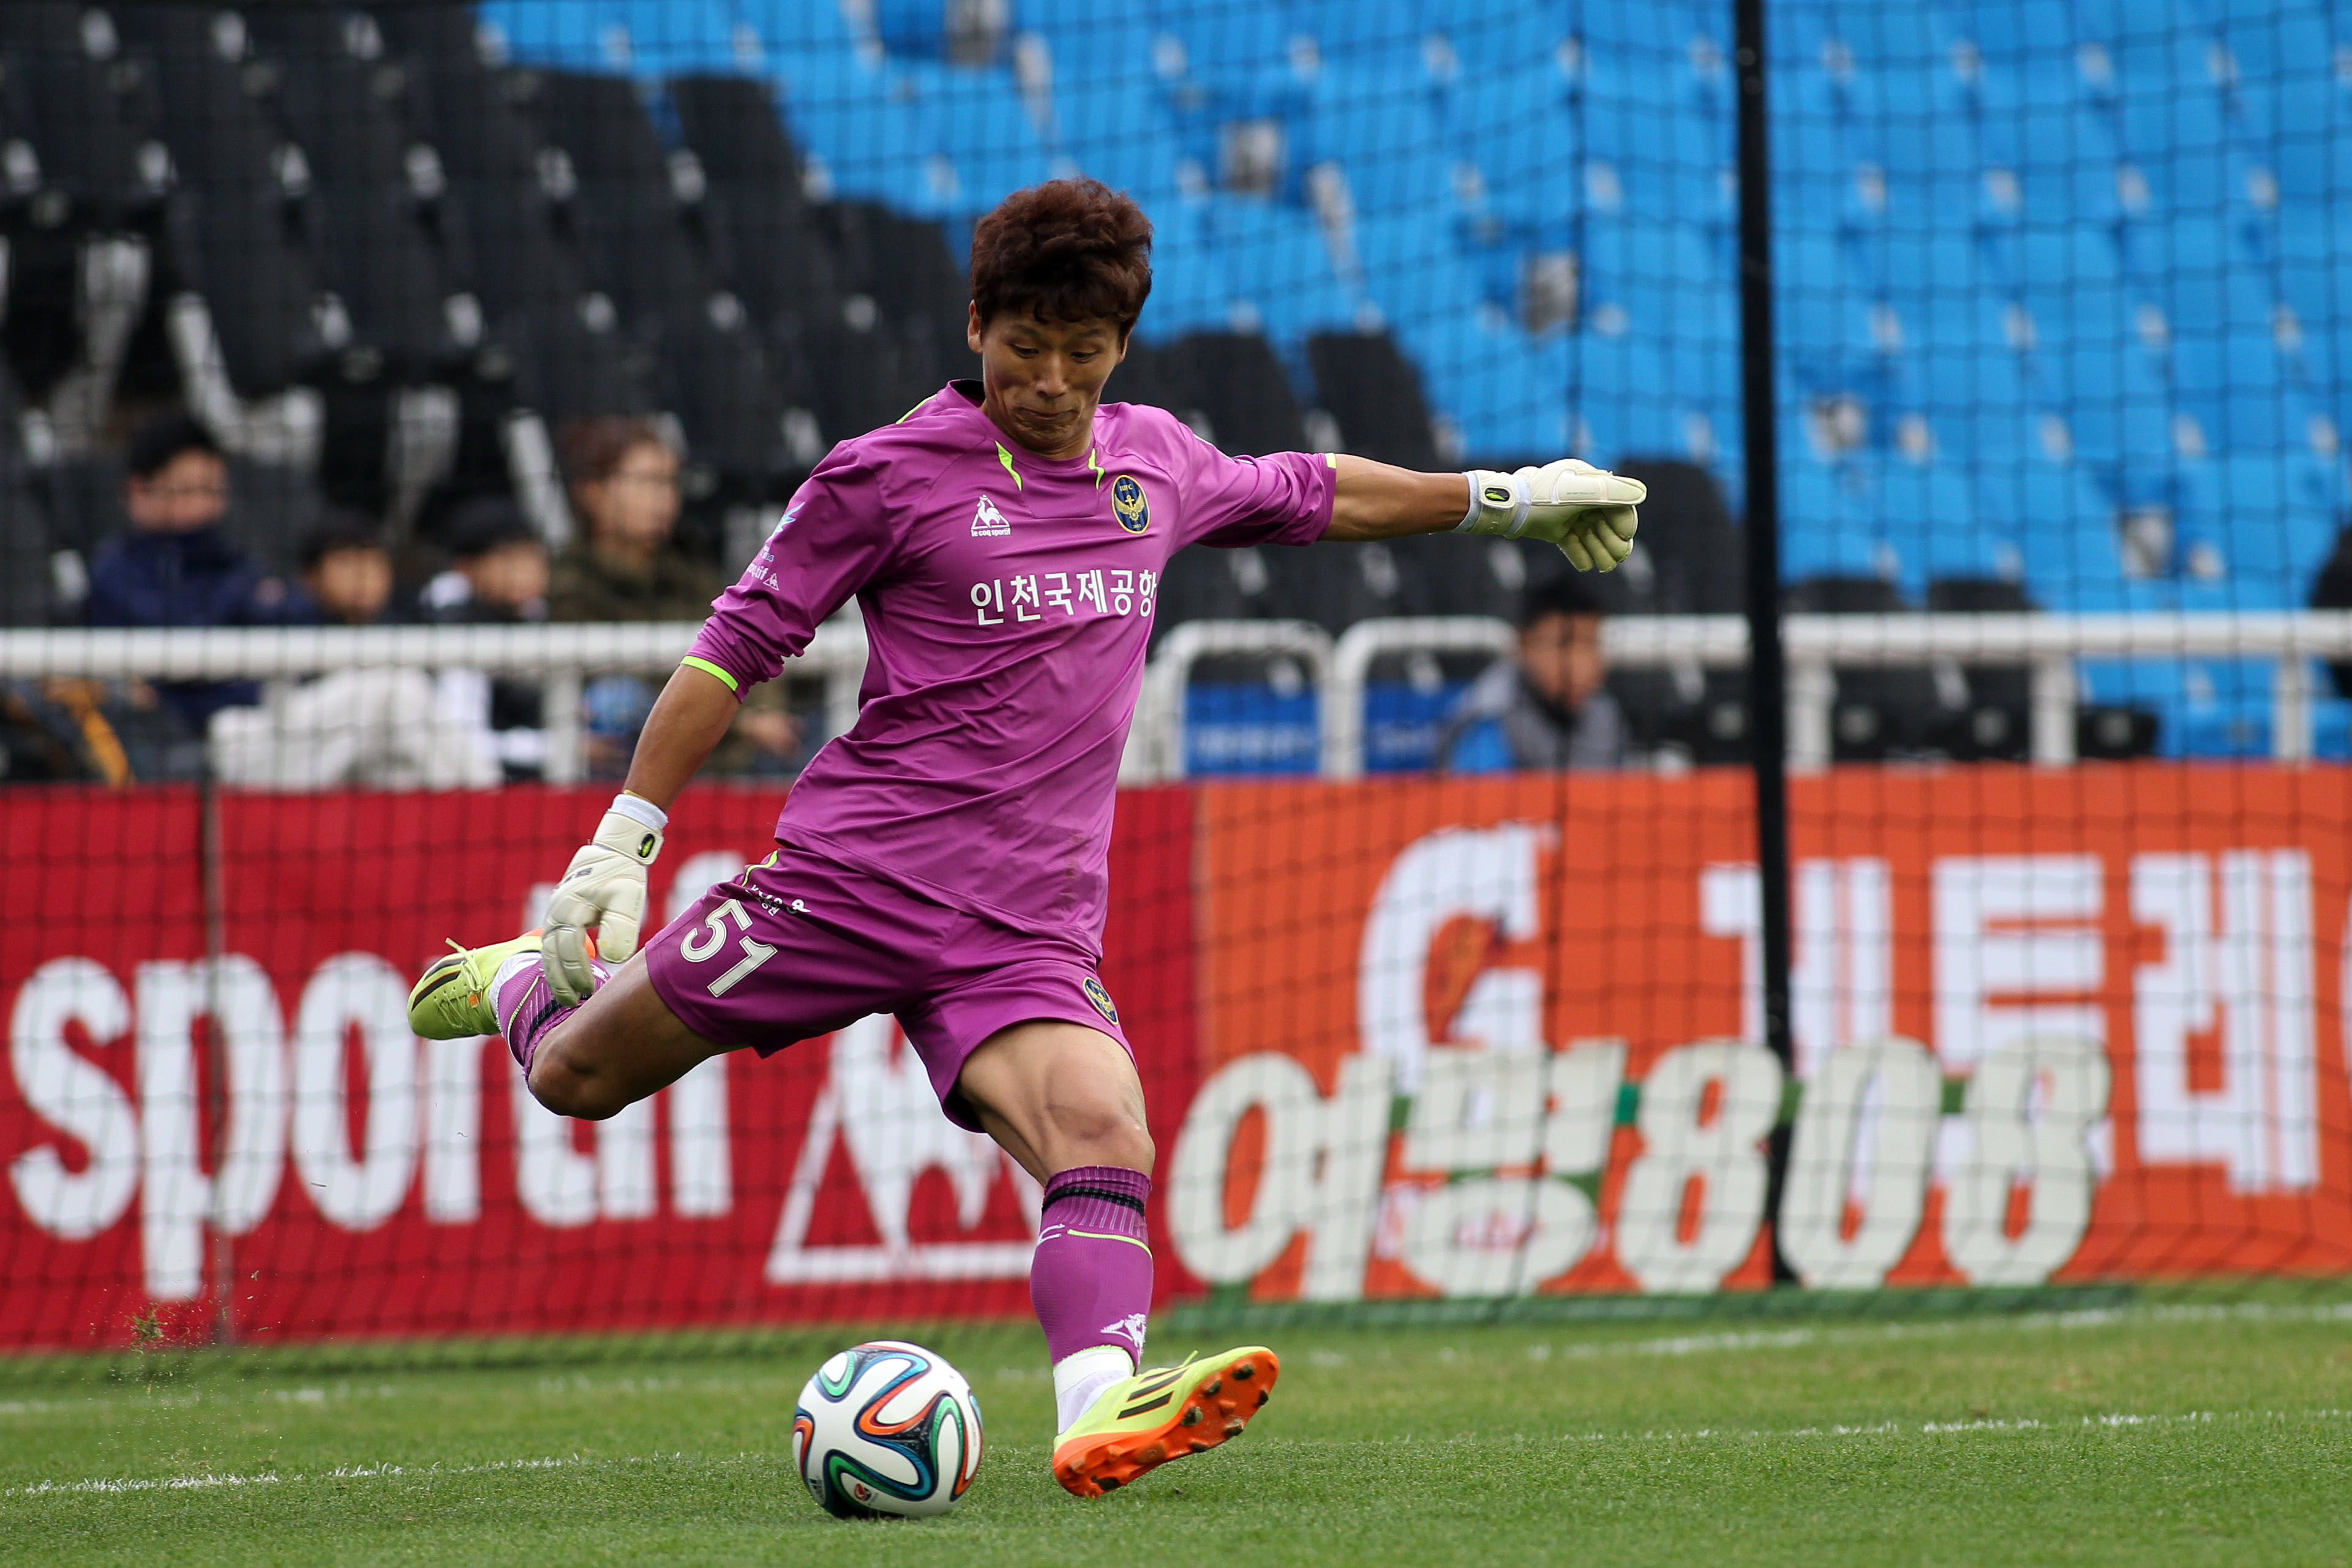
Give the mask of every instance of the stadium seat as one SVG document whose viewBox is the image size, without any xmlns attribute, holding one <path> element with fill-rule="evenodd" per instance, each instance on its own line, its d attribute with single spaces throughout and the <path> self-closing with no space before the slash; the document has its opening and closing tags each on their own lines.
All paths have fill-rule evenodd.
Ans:
<svg viewBox="0 0 2352 1568">
<path fill-rule="evenodd" d="M 1455 152 L 1419 94 L 1420 72 L 1416 62 L 1407 75 L 1378 74 L 1360 67 L 1325 67 L 1318 76 L 1301 132 L 1300 168 L 1334 164 L 1346 179 L 1353 210 L 1360 214 L 1408 213 L 1432 223 L 1450 222 L 1455 204 Z"/>
<path fill-rule="evenodd" d="M 1301 412 L 1292 392 L 1286 372 L 1267 340 L 1255 333 L 1202 332 L 1185 337 L 1171 350 L 1183 362 L 1182 373 L 1210 425 L 1216 444 L 1229 454 L 1255 455 L 1308 447 Z"/>
<path fill-rule="evenodd" d="M 745 78 L 695 76 L 673 79 L 669 89 L 684 144 L 695 153 L 709 185 L 703 203 L 707 220 L 725 235 L 714 252 L 723 264 L 723 279 L 763 327 L 803 313 L 838 314 L 841 292 L 835 262 L 802 194 L 802 164 L 764 83 Z"/>
<path fill-rule="evenodd" d="M 1685 462 L 1636 456 L 1620 463 L 1618 470 L 1644 483 L 1650 495 L 1643 507 L 1637 544 L 1649 570 L 1636 575 L 1629 565 L 1610 578 L 1627 597 L 1619 606 L 1621 610 L 1671 614 L 1725 614 L 1740 612 L 1745 573 L 1742 538 L 1732 519 L 1722 486 L 1706 466 Z"/>
<path fill-rule="evenodd" d="M 566 202 L 572 231 L 580 237 L 591 284 L 613 298 L 629 324 L 689 317 L 699 311 L 714 287 L 707 257 L 690 244 L 667 154 L 630 80 L 616 77 L 551 71 L 542 77 L 541 99 L 548 142 L 566 152 L 578 184 Z M 703 193 L 699 184 L 686 187 L 698 201 Z"/>
<path fill-rule="evenodd" d="M 1387 332 L 1316 333 L 1306 340 L 1307 357 L 1314 377 L 1318 402 L 1337 423 L 1343 451 L 1424 472 L 1444 467 L 1418 370 Z"/>
<path fill-rule="evenodd" d="M 0 365 L 0 629 L 47 625 L 51 617 L 51 550 L 61 546 L 53 538 L 45 502 L 36 488 L 34 468 L 23 441 L 23 402 L 13 380 Z"/>
<path fill-rule="evenodd" d="M 1581 118 L 1570 109 L 1562 75 L 1547 57 L 1506 56 L 1501 68 L 1459 74 L 1444 96 L 1442 121 L 1449 152 L 1474 166 L 1479 175 L 1480 210 L 1517 241 L 1565 245 L 1583 202 L 1583 170 L 1579 143 Z"/>
<path fill-rule="evenodd" d="M 1204 213 L 1205 235 L 1221 275 L 1226 319 L 1238 323 L 1255 323 L 1288 354 L 1308 333 L 1349 329 L 1359 318 L 1358 303 L 1339 280 L 1319 227 L 1311 214 L 1252 196 L 1212 196 Z"/>
<path fill-rule="evenodd" d="M 915 396 L 925 396 L 950 377 L 977 375 L 977 361 L 966 343 L 970 289 L 938 224 L 872 203 L 835 202 L 815 208 L 814 215 L 836 258 L 845 289 L 873 299 L 887 327 L 902 339 L 910 366 L 919 361 L 926 382 Z M 917 399 L 909 399 L 889 416 L 895 418 Z"/>
<path fill-rule="evenodd" d="M 1426 81 L 1423 40 L 1425 27 L 1424 6 L 1417 0 L 1288 0 L 1287 10 L 1291 25 L 1298 34 L 1315 41 L 1324 85 L 1335 73 L 1366 72 L 1403 84 Z"/>
<path fill-rule="evenodd" d="M 1835 673 L 1836 690 L 1830 718 L 1832 759 L 1839 761 L 1874 761 L 1935 749 L 1938 739 L 1948 733 L 1955 716 L 1964 710 L 1948 702 L 1932 673 L 1923 666 L 1897 666 L 1883 668 L 1844 667 Z M 1783 606 L 1790 613 L 1885 615 L 1908 612 L 1916 607 L 1882 575 L 1822 575 L 1790 582 L 1783 593 Z"/>
<path fill-rule="evenodd" d="M 1948 714 L 1930 743 L 1944 753 L 1963 760 L 2024 760 L 2031 751 L 2031 671 L 2023 664 L 1970 664 L 1961 667 L 1968 698 L 1965 710 Z M 1933 614 L 2029 613 L 2041 608 L 2020 584 L 2001 579 L 1957 577 L 1934 580 L 1927 584 L 1926 608 Z"/>
<path fill-rule="evenodd" d="M 1129 192 L 1153 212 L 1182 198 L 1187 187 L 1205 184 L 1205 176 L 1197 163 L 1189 163 L 1172 120 L 1156 94 L 1146 89 L 1131 68 L 1115 68 L 1120 74 L 1103 77 L 1087 76 L 1083 55 L 1066 68 L 1057 53 L 1054 101 L 1065 154 L 1080 171 Z"/>
</svg>

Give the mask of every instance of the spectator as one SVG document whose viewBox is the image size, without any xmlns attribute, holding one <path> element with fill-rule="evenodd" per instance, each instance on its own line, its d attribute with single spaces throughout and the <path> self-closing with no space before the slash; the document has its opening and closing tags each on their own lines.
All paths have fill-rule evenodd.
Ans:
<svg viewBox="0 0 2352 1568">
<path fill-rule="evenodd" d="M 213 627 L 279 623 L 288 617 L 289 597 L 285 582 L 233 545 L 225 527 L 231 502 L 227 469 L 217 444 L 200 423 L 184 414 L 152 422 L 134 434 L 127 453 L 123 502 L 131 530 L 101 545 L 90 565 L 86 619 L 92 627 Z M 171 683 L 157 689 L 164 706 L 195 732 L 221 707 L 257 701 L 257 688 L 250 682 Z"/>
<path fill-rule="evenodd" d="M 560 432 L 559 450 L 583 535 L 555 564 L 549 592 L 550 614 L 555 621 L 702 622 L 724 584 L 716 570 L 674 548 L 673 538 L 679 513 L 679 460 L 650 421 L 609 417 L 572 422 Z"/>
<path fill-rule="evenodd" d="M 290 617 L 328 625 L 364 626 L 379 622 L 391 601 L 394 577 L 389 553 L 372 524 L 356 514 L 333 509 L 303 541 L 299 558 L 301 597 Z"/>
<path fill-rule="evenodd" d="M 1601 646 L 1602 607 L 1583 579 L 1564 574 L 1528 583 L 1521 600 L 1514 656 L 1496 663 L 1464 695 L 1444 730 L 1436 754 L 1443 770 L 1458 773 L 1489 773 L 1512 769 L 1612 768 L 1625 765 L 1627 749 L 1623 716 L 1604 686 L 1606 666 Z"/>
<path fill-rule="evenodd" d="M 559 453 L 583 537 L 555 562 L 548 596 L 553 620 L 702 622 L 725 585 L 717 570 L 674 548 L 673 538 L 679 513 L 679 459 L 653 423 L 642 419 L 607 417 L 572 422 L 558 434 Z M 589 772 L 597 778 L 624 772 L 662 678 L 620 674 L 593 680 L 584 694 Z M 800 728 L 784 706 L 782 683 L 771 683 L 748 695 L 730 737 L 710 764 L 719 772 L 780 772 L 799 744 Z"/>
<path fill-rule="evenodd" d="M 453 565 L 428 582 L 418 602 L 423 620 L 435 624 L 512 624 L 545 620 L 550 572 L 545 546 L 514 503 L 503 497 L 484 496 L 464 503 L 451 515 L 446 532 Z M 533 779 L 543 775 L 546 749 L 540 686 L 529 681 L 488 676 L 478 671 L 454 669 L 442 671 L 437 681 L 443 708 L 472 727 L 499 761 L 508 781 Z"/>
<path fill-rule="evenodd" d="M 299 685 L 275 685 L 258 706 L 225 707 L 212 716 L 210 730 L 215 769 L 223 782 L 254 788 L 306 790 L 352 785 L 432 789 L 494 787 L 503 778 L 499 765 L 475 727 L 446 711 L 434 679 L 420 669 L 363 666 L 338 669 Z M 379 622 L 392 598 L 393 572 L 387 550 L 367 522 L 351 514 L 337 512 L 304 540 L 300 554 L 304 617 L 332 626 L 361 627 Z"/>
</svg>

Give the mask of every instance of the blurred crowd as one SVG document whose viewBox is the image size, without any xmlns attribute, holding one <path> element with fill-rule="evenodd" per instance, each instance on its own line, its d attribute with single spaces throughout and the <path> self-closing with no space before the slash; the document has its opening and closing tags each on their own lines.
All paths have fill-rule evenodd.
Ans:
<svg viewBox="0 0 2352 1568">
<path fill-rule="evenodd" d="M 84 622 L 93 628 L 205 628 L 701 621 L 726 581 L 714 555 L 680 539 L 680 463 L 673 441 L 651 420 L 597 417 L 561 428 L 556 441 L 576 537 L 558 554 L 511 498 L 483 495 L 456 502 L 425 536 L 392 539 L 372 517 L 326 504 L 286 562 L 259 559 L 235 543 L 237 498 L 220 444 L 194 418 L 171 414 L 137 430 L 126 448 L 121 507 L 127 526 L 88 560 Z M 422 789 L 481 788 L 541 777 L 548 752 L 541 683 L 464 669 L 353 668 L 289 682 L 30 680 L 0 685 L 0 780 L 129 782 L 213 776 L 238 787 L 310 790 L 342 785 Z M 584 688 L 582 716 L 591 777 L 620 777 L 667 671 L 599 675 Z M 722 774 L 784 777 L 803 760 L 808 726 L 790 709 L 781 682 L 754 692 L 713 765 Z"/>
</svg>

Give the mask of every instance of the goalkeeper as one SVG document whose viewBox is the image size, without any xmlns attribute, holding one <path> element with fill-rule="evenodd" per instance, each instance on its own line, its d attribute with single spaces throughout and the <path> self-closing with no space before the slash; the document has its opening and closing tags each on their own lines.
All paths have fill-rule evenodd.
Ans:
<svg viewBox="0 0 2352 1568">
<path fill-rule="evenodd" d="M 1253 1345 L 1171 1371 L 1139 1371 L 1152 1280 L 1144 1217 L 1154 1156 L 1139 1082 L 1114 1001 L 1097 977 L 1116 775 L 1143 672 L 1160 573 L 1179 548 L 1381 539 L 1452 530 L 1553 541 L 1578 569 L 1610 570 L 1629 553 L 1643 486 L 1568 460 L 1511 473 L 1419 474 L 1346 455 L 1224 456 L 1158 408 L 1098 402 L 1150 292 L 1150 225 L 1131 200 L 1089 180 L 1058 180 L 1013 194 L 976 226 L 969 333 L 983 378 L 950 383 L 894 425 L 835 446 L 795 495 L 778 529 L 715 610 L 646 723 L 622 793 L 550 898 L 545 932 L 443 957 L 412 992 L 413 1026 L 431 1039 L 502 1033 L 539 1101 L 558 1113 L 599 1120 L 660 1089 L 710 1055 L 748 1046 L 764 1056 L 876 1012 L 896 1014 L 950 1119 L 992 1137 L 1045 1186 L 1031 1292 L 1052 1356 L 1060 1431 L 1052 1468 L 1066 1489 L 1089 1497 L 1240 1432 L 1279 1371 L 1273 1353 Z M 855 727 L 824 746 L 788 797 L 769 857 L 719 885 L 637 950 L 647 878 L 672 807 L 753 685 L 774 677 L 850 596 L 857 595 L 872 648 Z"/>
</svg>

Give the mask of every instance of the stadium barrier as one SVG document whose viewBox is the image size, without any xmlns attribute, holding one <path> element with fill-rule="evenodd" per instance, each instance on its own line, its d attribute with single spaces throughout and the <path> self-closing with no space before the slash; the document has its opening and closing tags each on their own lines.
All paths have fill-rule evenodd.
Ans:
<svg viewBox="0 0 2352 1568">
<path fill-rule="evenodd" d="M 1736 770 L 1191 783 L 1121 793 L 1104 976 L 1142 1062 L 1161 1160 L 1153 1221 L 1163 1298 L 1260 1303 L 1755 1291 L 1780 1277 L 1841 1291 L 2337 1272 L 2352 1266 L 2352 794 L 2342 765 L 2133 763 L 1840 768 L 1798 777 L 1790 800 L 1795 930 L 1790 1070 L 1764 1050 L 1750 784 Z M 1034 1194 L 992 1148 L 947 1124 L 887 1020 L 871 1019 L 770 1061 L 723 1059 L 611 1123 L 566 1124 L 535 1106 L 496 1041 L 418 1042 L 404 1027 L 404 988 L 445 935 L 469 940 L 533 921 L 550 880 L 602 809 L 603 789 L 523 786 L 492 793 L 251 792 L 193 787 L 16 789 L 0 795 L 0 985 L 10 1036 L 0 1107 L 0 1343 L 25 1349 L 173 1340 L 425 1336 L 1021 1311 Z M 558 661 L 641 663 L 679 628 L 519 632 L 10 633 L 0 668 L 150 675 L 290 674 L 343 660 L 465 661 L 563 680 Z M 690 796 L 654 879 L 655 911 L 669 915 L 766 848 L 779 791 L 712 782 Z M 2239 618 L 2225 646 L 2338 650 L 2342 618 Z M 2049 653 L 1979 616 L 1962 642 L 1927 617 L 1903 655 Z M 1886 643 L 1791 624 L 1806 657 L 1885 656 Z M 1225 635 L 1175 632 L 1152 681 Z M 1371 631 L 1331 660 L 1331 686 L 1382 636 Z M 2194 622 L 2113 632 L 2195 645 Z M 2035 635 L 2109 635 L 2095 622 L 2051 618 Z M 854 683 L 847 640 L 834 640 L 829 679 Z M 1257 648 L 1317 645 L 1277 628 Z"/>
</svg>

